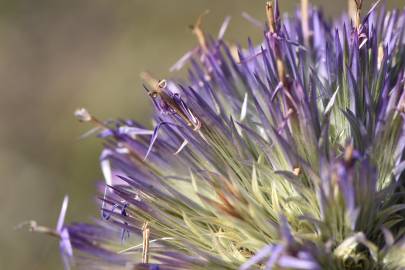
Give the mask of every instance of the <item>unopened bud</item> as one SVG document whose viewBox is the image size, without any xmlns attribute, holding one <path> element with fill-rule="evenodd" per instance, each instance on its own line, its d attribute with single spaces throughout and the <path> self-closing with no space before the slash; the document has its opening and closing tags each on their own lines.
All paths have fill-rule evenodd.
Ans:
<svg viewBox="0 0 405 270">
<path fill-rule="evenodd" d="M 90 113 L 84 108 L 78 108 L 74 113 L 75 117 L 81 122 L 90 122 L 92 119 L 92 117 Z"/>
</svg>

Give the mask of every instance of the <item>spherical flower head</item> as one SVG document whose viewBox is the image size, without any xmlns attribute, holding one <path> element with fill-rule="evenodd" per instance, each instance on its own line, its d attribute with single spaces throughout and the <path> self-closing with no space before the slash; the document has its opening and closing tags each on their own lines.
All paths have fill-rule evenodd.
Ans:
<svg viewBox="0 0 405 270">
<path fill-rule="evenodd" d="M 144 72 L 145 88 L 155 108 L 153 131 L 131 120 L 101 122 L 82 108 L 74 113 L 80 121 L 95 123 L 104 146 L 100 159 L 106 184 L 102 189 L 100 220 L 92 224 L 76 224 L 64 226 L 74 249 L 81 252 L 76 265 L 99 269 L 263 269 L 404 269 L 405 240 L 404 235 L 405 217 L 403 197 L 405 131 L 404 127 L 405 79 L 405 11 L 378 9 L 378 2 L 361 18 L 362 1 L 355 1 L 350 13 L 333 22 L 327 21 L 321 11 L 304 0 L 294 16 L 280 16 L 278 0 L 265 4 L 266 24 L 245 13 L 244 17 L 264 32 L 263 41 L 255 46 L 249 39 L 247 49 L 230 44 L 225 40 L 225 32 L 231 20 L 226 18 L 216 39 L 207 34 L 202 27 L 202 15 L 192 28 L 198 44 L 176 63 L 170 70 L 188 69 L 188 81 L 181 84 L 174 80 L 159 80 Z"/>
</svg>

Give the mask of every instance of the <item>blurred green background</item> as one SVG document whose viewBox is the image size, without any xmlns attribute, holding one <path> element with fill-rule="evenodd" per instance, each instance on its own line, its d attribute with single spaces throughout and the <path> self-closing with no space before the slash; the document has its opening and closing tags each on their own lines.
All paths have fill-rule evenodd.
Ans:
<svg viewBox="0 0 405 270">
<path fill-rule="evenodd" d="M 264 1 L 260 0 L 202 0 L 198 1 L 184 0 L 87 0 L 9 1 L 1 0 L 0 5 L 0 218 L 0 269 L 62 269 L 58 253 L 58 242 L 46 236 L 31 234 L 23 230 L 16 231 L 12 228 L 23 220 L 34 219 L 41 224 L 54 226 L 64 194 L 69 194 L 71 201 L 68 211 L 67 221 L 80 220 L 85 221 L 98 214 L 95 204 L 95 182 L 101 179 L 98 162 L 98 155 L 101 148 L 100 141 L 96 139 L 78 140 L 79 135 L 91 127 L 78 123 L 72 113 L 78 107 L 84 106 L 101 119 L 121 117 L 135 119 L 150 126 L 151 106 L 142 88 L 139 73 L 145 70 L 153 71 L 159 78 L 172 76 L 168 71 L 169 67 L 189 49 L 197 44 L 188 27 L 206 8 L 212 11 L 204 20 L 204 28 L 209 32 L 216 34 L 224 17 L 231 14 L 232 20 L 225 39 L 245 45 L 248 36 L 258 43 L 262 32 L 245 21 L 240 15 L 243 10 L 264 21 Z M 346 1 L 318 1 L 311 2 L 323 7 L 329 18 L 346 9 Z M 299 4 L 298 0 L 282 0 L 281 5 L 282 11 L 288 11 Z M 403 0 L 387 0 L 389 7 L 403 7 Z"/>
</svg>

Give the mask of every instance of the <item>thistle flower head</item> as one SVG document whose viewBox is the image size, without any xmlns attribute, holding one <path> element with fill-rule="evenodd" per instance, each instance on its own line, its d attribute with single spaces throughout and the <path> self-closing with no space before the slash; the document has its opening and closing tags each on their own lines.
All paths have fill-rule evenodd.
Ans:
<svg viewBox="0 0 405 270">
<path fill-rule="evenodd" d="M 404 171 L 405 38 L 405 11 L 388 11 L 374 6 L 363 18 L 359 17 L 363 1 L 355 1 L 356 15 L 353 21 L 346 15 L 333 22 L 327 21 L 321 12 L 304 1 L 296 16 L 280 16 L 278 0 L 266 3 L 267 23 L 260 23 L 249 15 L 243 15 L 264 32 L 262 43 L 255 45 L 249 40 L 247 48 L 229 46 L 223 37 L 230 20 L 225 20 L 217 40 L 203 32 L 201 16 L 192 29 L 199 43 L 173 66 L 172 71 L 188 67 L 188 83 L 180 84 L 170 79 L 158 80 L 145 72 L 146 90 L 156 109 L 154 116 L 155 127 L 152 131 L 131 120 L 101 122 L 83 110 L 78 111 L 79 120 L 92 122 L 102 127 L 99 137 L 104 140 L 104 149 L 100 158 L 106 183 L 101 205 L 102 213 L 101 221 L 94 225 L 76 224 L 67 226 L 71 243 L 80 256 L 76 263 L 89 269 L 207 269 L 404 269 L 405 236 Z"/>
</svg>

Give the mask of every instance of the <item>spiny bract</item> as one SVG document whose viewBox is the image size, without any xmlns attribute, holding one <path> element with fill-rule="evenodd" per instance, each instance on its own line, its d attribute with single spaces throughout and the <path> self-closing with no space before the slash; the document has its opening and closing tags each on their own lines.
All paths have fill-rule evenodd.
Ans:
<svg viewBox="0 0 405 270">
<path fill-rule="evenodd" d="M 62 251 L 66 264 L 89 269 L 344 269 L 405 269 L 405 199 L 404 156 L 405 136 L 404 123 L 405 101 L 405 10 L 388 11 L 375 5 L 364 18 L 360 17 L 361 0 L 354 1 L 352 17 L 345 15 L 332 23 L 326 20 L 322 13 L 303 0 L 301 9 L 292 16 L 280 16 L 277 1 L 266 3 L 267 21 L 264 25 L 247 14 L 243 15 L 264 32 L 264 41 L 255 47 L 249 39 L 247 49 L 227 44 L 223 37 L 230 18 L 225 21 L 216 40 L 203 31 L 200 17 L 193 28 L 199 44 L 173 66 L 172 71 L 189 66 L 189 81 L 180 85 L 172 80 L 157 80 L 145 73 L 146 89 L 156 108 L 154 130 L 149 130 L 132 120 L 100 121 L 83 109 L 76 111 L 79 120 L 96 124 L 105 146 L 100 158 L 106 183 L 102 199 L 102 218 L 98 223 L 61 225 L 52 233 L 60 236 Z M 61 215 L 62 222 L 66 211 L 64 206 Z M 39 232 L 41 227 L 30 226 Z"/>
</svg>

